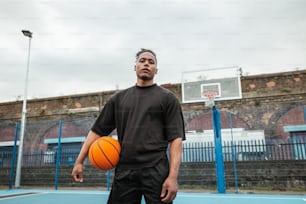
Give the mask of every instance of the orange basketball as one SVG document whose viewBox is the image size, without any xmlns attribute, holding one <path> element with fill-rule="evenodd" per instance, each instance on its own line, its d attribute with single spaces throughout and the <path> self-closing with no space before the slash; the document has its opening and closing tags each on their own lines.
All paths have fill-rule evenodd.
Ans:
<svg viewBox="0 0 306 204">
<path fill-rule="evenodd" d="M 93 166 L 98 169 L 103 170 L 109 170 L 115 167 L 119 161 L 119 157 L 121 149 L 119 142 L 115 139 L 111 137 L 105 136 L 96 140 L 90 147 L 88 155 L 90 161 Z"/>
</svg>

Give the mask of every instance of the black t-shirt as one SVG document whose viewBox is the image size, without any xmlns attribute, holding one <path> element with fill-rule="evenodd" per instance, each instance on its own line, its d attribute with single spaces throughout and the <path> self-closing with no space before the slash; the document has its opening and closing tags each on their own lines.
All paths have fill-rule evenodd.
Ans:
<svg viewBox="0 0 306 204">
<path fill-rule="evenodd" d="M 183 117 L 180 103 L 174 94 L 168 90 L 155 84 L 148 87 L 142 87 L 134 86 L 119 92 L 112 96 L 106 104 L 103 109 L 92 128 L 92 131 L 102 136 L 109 135 L 115 128 L 117 129 L 118 139 L 121 145 L 121 149 L 120 160 L 118 166 L 125 168 L 130 168 L 149 167 L 153 166 L 162 158 L 166 156 L 166 150 L 168 146 L 168 142 L 176 138 L 181 137 L 184 141 L 185 135 Z"/>
</svg>

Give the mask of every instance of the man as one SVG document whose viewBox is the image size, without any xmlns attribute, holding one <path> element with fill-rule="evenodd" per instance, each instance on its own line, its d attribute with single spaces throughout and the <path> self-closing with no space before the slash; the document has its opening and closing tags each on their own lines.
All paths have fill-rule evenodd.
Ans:
<svg viewBox="0 0 306 204">
<path fill-rule="evenodd" d="M 108 204 L 139 204 L 143 195 L 147 204 L 170 203 L 175 199 L 178 189 L 177 184 L 177 180 L 181 157 L 182 149 L 182 142 L 185 138 L 184 123 L 180 103 L 173 93 L 155 84 L 153 80 L 158 70 L 156 56 L 154 51 L 143 49 L 136 54 L 136 60 L 135 69 L 137 77 L 137 81 L 136 85 L 117 93 L 111 97 L 104 107 L 101 113 L 94 124 L 85 141 L 79 154 L 72 172 L 73 179 L 77 182 L 83 182 L 83 162 L 87 155 L 90 145 L 99 137 L 108 135 L 116 128 L 121 147 L 120 160 L 115 170 L 115 174 L 111 192 L 108 200 Z M 166 153 L 169 145 L 169 161 Z"/>
</svg>

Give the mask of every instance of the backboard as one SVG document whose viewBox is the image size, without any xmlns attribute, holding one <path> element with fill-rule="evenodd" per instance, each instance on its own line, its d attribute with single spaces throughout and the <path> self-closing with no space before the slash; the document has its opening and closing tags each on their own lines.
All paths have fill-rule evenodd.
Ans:
<svg viewBox="0 0 306 204">
<path fill-rule="evenodd" d="M 214 101 L 227 100 L 238 99 L 242 98 L 241 83 L 240 78 L 241 72 L 241 68 L 237 67 L 228 67 L 224 68 L 216 68 L 184 72 L 182 74 L 182 103 L 202 102 L 206 102 L 210 99 L 206 97 L 207 93 L 211 92 L 216 93 L 215 96 Z"/>
</svg>

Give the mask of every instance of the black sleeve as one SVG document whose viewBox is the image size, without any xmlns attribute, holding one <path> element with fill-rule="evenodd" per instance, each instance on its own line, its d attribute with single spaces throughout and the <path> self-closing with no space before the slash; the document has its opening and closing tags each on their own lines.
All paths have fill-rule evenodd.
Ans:
<svg viewBox="0 0 306 204">
<path fill-rule="evenodd" d="M 181 106 L 179 102 L 179 101 L 174 94 L 170 93 L 167 98 L 166 108 L 164 117 L 166 133 L 168 141 L 181 137 L 184 141 L 185 139 L 185 134 L 184 121 Z"/>
<path fill-rule="evenodd" d="M 115 128 L 115 108 L 114 97 L 112 97 L 106 104 L 103 108 L 100 114 L 96 120 L 94 124 L 91 129 L 92 131 L 101 136 L 106 136 L 110 134 Z"/>
</svg>

